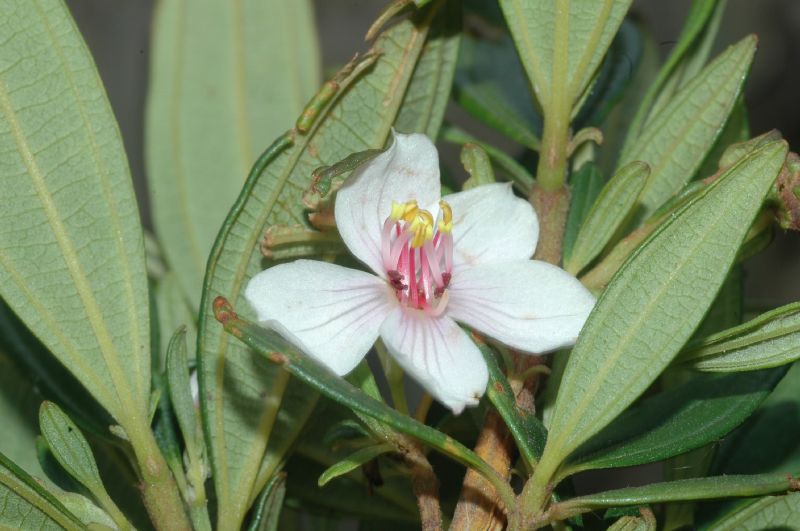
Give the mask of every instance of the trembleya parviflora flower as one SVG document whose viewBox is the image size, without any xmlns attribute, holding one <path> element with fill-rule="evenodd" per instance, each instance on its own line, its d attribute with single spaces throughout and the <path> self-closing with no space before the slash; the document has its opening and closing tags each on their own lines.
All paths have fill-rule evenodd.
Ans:
<svg viewBox="0 0 800 531">
<path fill-rule="evenodd" d="M 379 337 L 402 368 L 455 414 L 478 403 L 488 383 L 488 370 L 479 350 L 458 322 L 521 352 L 540 354 L 572 345 L 594 304 L 594 298 L 575 278 L 556 266 L 531 259 L 538 239 L 538 221 L 530 203 L 514 195 L 509 184 L 490 184 L 441 197 L 438 154 L 432 142 L 422 134 L 395 134 L 392 145 L 383 153 L 355 170 L 336 195 L 334 209 L 337 229 L 348 248 L 372 273 L 319 261 L 305 260 L 274 266 L 254 276 L 244 292 L 260 323 L 275 331 L 341 376 L 355 368 Z"/>
</svg>

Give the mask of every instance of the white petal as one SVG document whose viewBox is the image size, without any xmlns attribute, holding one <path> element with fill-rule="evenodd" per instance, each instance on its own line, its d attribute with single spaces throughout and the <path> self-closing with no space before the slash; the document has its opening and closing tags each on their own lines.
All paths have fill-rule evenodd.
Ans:
<svg viewBox="0 0 800 531">
<path fill-rule="evenodd" d="M 335 217 L 338 231 L 351 253 L 380 275 L 384 275 L 381 257 L 381 231 L 385 220 L 390 215 L 392 202 L 404 202 L 416 199 L 421 207 L 438 201 L 440 194 L 440 178 L 438 156 L 435 146 L 426 136 L 419 134 L 395 134 L 393 144 L 383 153 L 354 171 L 351 176 L 337 193 L 335 204 Z"/>
<path fill-rule="evenodd" d="M 576 279 L 563 270 L 546 262 L 525 260 L 501 264 L 487 264 L 461 270 L 454 274 L 449 290 L 449 303 L 447 307 L 447 315 L 509 346 L 526 352 L 539 354 L 573 345 L 585 321 L 593 307 L 595 300 L 588 290 Z"/>
<path fill-rule="evenodd" d="M 319 261 L 301 260 L 292 263 L 277 265 L 258 274 L 251 279 L 245 291 L 245 297 L 257 313 L 258 322 L 273 329 L 304 352 L 326 365 L 338 375 L 345 375 L 360 362 L 377 339 L 382 322 L 396 304 L 396 298 L 384 281 L 371 274 Z"/>
<path fill-rule="evenodd" d="M 463 265 L 475 265 L 528 259 L 532 256 L 536 246 L 539 230 L 537 217 L 529 202 L 514 195 L 510 183 L 497 183 L 477 187 L 466 191 L 449 195 L 443 198 L 452 207 L 453 215 L 454 263 L 456 268 Z"/>
<path fill-rule="evenodd" d="M 430 318 L 421 312 L 397 307 L 381 325 L 380 334 L 387 348 L 404 370 L 414 378 L 433 396 L 457 414 L 467 406 L 477 405 L 486 388 L 488 380 L 488 370 L 479 350 L 465 332 L 452 320 L 446 317 Z"/>
</svg>

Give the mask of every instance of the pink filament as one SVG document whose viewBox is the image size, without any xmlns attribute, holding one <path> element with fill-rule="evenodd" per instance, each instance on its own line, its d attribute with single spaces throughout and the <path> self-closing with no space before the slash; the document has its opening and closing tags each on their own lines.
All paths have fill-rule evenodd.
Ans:
<svg viewBox="0 0 800 531">
<path fill-rule="evenodd" d="M 453 243 L 451 234 L 437 229 L 431 240 L 416 248 L 412 246 L 413 234 L 410 230 L 410 222 L 399 221 L 388 218 L 383 225 L 381 248 L 382 260 L 389 280 L 401 304 L 413 309 L 420 310 L 431 316 L 441 315 L 446 307 L 448 299 L 447 289 L 452 273 L 452 261 Z"/>
</svg>

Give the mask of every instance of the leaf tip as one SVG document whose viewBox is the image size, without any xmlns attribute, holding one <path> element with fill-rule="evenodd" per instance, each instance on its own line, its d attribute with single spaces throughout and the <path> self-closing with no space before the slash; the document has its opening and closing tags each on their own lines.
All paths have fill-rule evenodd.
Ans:
<svg viewBox="0 0 800 531">
<path fill-rule="evenodd" d="M 238 318 L 237 316 L 228 300 L 222 296 L 217 296 L 214 300 L 212 306 L 215 319 L 225 326 L 229 320 Z"/>
</svg>

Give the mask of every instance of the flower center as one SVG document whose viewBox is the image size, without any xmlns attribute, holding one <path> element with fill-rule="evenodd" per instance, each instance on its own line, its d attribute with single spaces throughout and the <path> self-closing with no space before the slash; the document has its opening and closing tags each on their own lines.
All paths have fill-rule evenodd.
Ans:
<svg viewBox="0 0 800 531">
<path fill-rule="evenodd" d="M 384 223 L 382 234 L 382 258 L 387 277 L 401 304 L 409 308 L 421 310 L 432 316 L 440 315 L 447 305 L 448 295 L 447 289 L 452 275 L 453 249 L 452 228 L 453 224 L 451 207 L 442 199 L 439 203 L 441 213 L 436 220 L 430 212 L 419 208 L 416 201 L 401 203 L 393 202 L 391 213 Z"/>
</svg>

